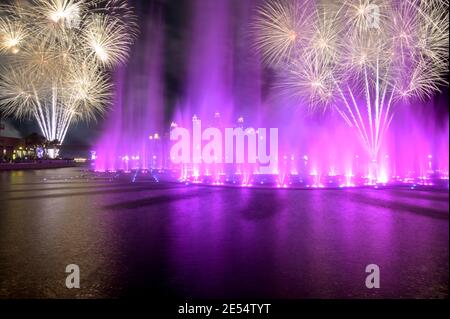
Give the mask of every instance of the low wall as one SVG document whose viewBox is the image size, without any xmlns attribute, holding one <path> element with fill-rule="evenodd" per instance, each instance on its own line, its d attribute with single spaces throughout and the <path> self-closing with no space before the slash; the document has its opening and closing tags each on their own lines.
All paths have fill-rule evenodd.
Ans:
<svg viewBox="0 0 450 319">
<path fill-rule="evenodd" d="M 45 169 L 56 168 L 73 167 L 77 164 L 72 160 L 43 160 L 41 161 L 32 162 L 12 163 L 0 163 L 0 171 L 11 170 L 17 170 L 38 169 Z"/>
</svg>

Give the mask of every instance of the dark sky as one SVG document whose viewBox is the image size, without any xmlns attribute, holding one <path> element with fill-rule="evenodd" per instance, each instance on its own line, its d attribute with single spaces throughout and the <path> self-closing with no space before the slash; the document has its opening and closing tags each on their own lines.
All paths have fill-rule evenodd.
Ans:
<svg viewBox="0 0 450 319">
<path fill-rule="evenodd" d="M 133 0 L 132 3 L 139 17 L 139 23 L 141 27 L 141 31 L 130 57 L 131 60 L 139 57 L 141 52 L 139 43 L 142 44 L 145 33 L 142 28 L 150 18 L 152 19 L 159 15 L 163 21 L 165 38 L 164 41 L 164 78 L 165 92 L 166 116 L 170 116 L 170 113 L 174 106 L 176 100 L 183 95 L 185 72 L 185 54 L 188 50 L 186 40 L 187 31 L 189 24 L 189 16 L 190 0 Z M 101 130 L 103 119 L 98 119 L 98 122 L 83 123 L 73 124 L 69 130 L 65 143 L 76 145 L 89 145 L 94 143 Z M 438 101 L 436 113 L 438 121 L 448 117 L 448 88 L 445 88 L 443 93 L 439 94 L 434 98 Z M 28 134 L 39 131 L 37 125 L 31 120 L 24 120 L 20 121 L 14 120 L 13 121 L 17 128 L 24 134 Z M 239 6 L 239 0 L 231 0 L 237 9 Z M 215 1 L 213 0 L 203 0 L 206 1 Z"/>
</svg>

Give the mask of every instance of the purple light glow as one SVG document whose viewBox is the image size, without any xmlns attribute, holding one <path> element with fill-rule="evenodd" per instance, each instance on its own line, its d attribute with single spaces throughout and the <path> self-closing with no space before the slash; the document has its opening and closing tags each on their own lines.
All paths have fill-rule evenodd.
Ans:
<svg viewBox="0 0 450 319">
<path fill-rule="evenodd" d="M 127 67 L 120 67 L 115 74 L 115 93 L 114 102 L 107 121 L 105 130 L 95 149 L 97 157 L 95 166 L 96 170 L 112 171 L 117 170 L 147 169 L 162 164 L 153 156 L 159 152 L 159 134 L 162 130 L 164 118 L 163 82 L 162 70 L 163 66 L 162 54 L 163 42 L 161 25 L 159 20 L 147 23 L 145 32 L 147 39 L 139 44 L 134 53 L 133 58 Z"/>
<path fill-rule="evenodd" d="M 308 114 L 305 108 L 278 98 L 275 93 L 267 95 L 270 90 L 264 87 L 262 62 L 251 46 L 250 41 L 232 42 L 235 38 L 242 39 L 248 37 L 246 28 L 252 16 L 252 10 L 256 1 L 251 0 L 243 1 L 238 14 L 234 13 L 226 0 L 208 1 L 194 1 L 187 59 L 186 91 L 178 102 L 173 115 L 166 119 L 164 113 L 162 35 L 160 23 L 149 25 L 146 40 L 139 59 L 132 59 L 128 67 L 117 70 L 115 77 L 116 90 L 114 103 L 105 132 L 95 148 L 96 154 L 95 169 L 100 172 L 121 171 L 128 172 L 138 170 L 143 174 L 169 178 L 186 183 L 200 183 L 218 186 L 227 185 L 247 187 L 268 187 L 281 188 L 300 187 L 313 188 L 397 184 L 404 184 L 448 187 L 449 124 L 447 119 L 438 125 L 433 111 L 437 102 L 415 102 L 409 107 L 398 106 L 390 128 L 384 135 L 377 158 L 372 158 L 367 153 L 354 129 L 350 127 L 335 113 L 312 116 Z M 174 165 L 168 155 L 170 147 L 169 132 L 174 127 L 192 128 L 192 120 L 201 119 L 203 127 L 254 127 L 277 127 L 279 131 L 279 147 L 278 168 L 270 175 L 257 174 L 257 164 L 208 164 Z"/>
</svg>

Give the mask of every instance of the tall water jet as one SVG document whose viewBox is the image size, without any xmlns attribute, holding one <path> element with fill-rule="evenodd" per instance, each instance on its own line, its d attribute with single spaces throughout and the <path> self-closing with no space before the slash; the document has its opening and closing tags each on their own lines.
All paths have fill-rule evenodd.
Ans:
<svg viewBox="0 0 450 319">
<path fill-rule="evenodd" d="M 220 117 L 226 120 L 233 110 L 232 77 L 233 56 L 232 47 L 232 30 L 230 26 L 231 2 L 224 0 L 211 1 L 193 0 L 191 8 L 191 15 L 192 21 L 189 36 L 189 53 L 187 57 L 187 77 L 185 101 L 183 107 L 193 115 L 195 114 L 201 118 L 210 117 L 216 112 L 221 112 Z"/>
<path fill-rule="evenodd" d="M 186 85 L 186 95 L 180 98 L 180 103 L 175 111 L 174 122 L 181 126 L 190 127 L 201 120 L 203 126 L 218 126 L 229 121 L 233 112 L 232 69 L 233 63 L 232 28 L 230 28 L 231 2 L 226 0 L 210 1 L 193 0 L 190 9 L 191 22 L 188 28 L 188 53 L 186 58 L 187 72 L 185 81 Z M 209 175 L 219 173 L 222 169 L 221 165 L 210 165 L 206 167 L 196 164 L 192 165 L 184 165 L 177 167 L 180 173 L 180 177 L 191 175 L 197 176 L 205 174 Z M 202 143 L 197 141 L 194 146 L 194 153 L 199 153 Z M 193 162 L 198 161 L 201 155 L 193 154 Z"/>
<path fill-rule="evenodd" d="M 148 169 L 161 167 L 163 163 L 160 155 L 162 146 L 161 140 L 164 130 L 164 90 L 163 65 L 163 29 L 160 17 L 158 16 L 154 19 L 149 19 L 141 33 L 141 38 L 134 48 L 131 61 L 127 66 L 119 67 L 114 74 L 115 92 L 113 105 L 106 120 L 104 133 L 94 149 L 96 161 L 95 168 L 100 171 L 114 171 L 118 169 L 128 171 L 132 169 Z"/>
</svg>

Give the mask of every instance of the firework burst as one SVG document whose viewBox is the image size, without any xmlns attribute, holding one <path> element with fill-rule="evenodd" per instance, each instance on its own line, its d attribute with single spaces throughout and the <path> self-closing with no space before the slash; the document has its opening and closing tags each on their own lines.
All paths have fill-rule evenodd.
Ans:
<svg viewBox="0 0 450 319">
<path fill-rule="evenodd" d="M 131 44 L 132 38 L 129 38 L 127 32 L 127 28 L 117 19 L 101 14 L 96 14 L 91 18 L 86 27 L 86 31 L 84 34 L 84 40 L 87 47 L 89 47 L 93 55 L 98 63 L 106 67 L 110 67 L 123 62 L 128 58 L 128 51 L 122 49 L 123 47 L 127 47 Z"/>
<path fill-rule="evenodd" d="M 296 50 L 306 35 L 310 33 L 310 26 L 309 22 L 311 18 L 310 14 L 306 9 L 307 3 L 300 4 L 298 1 L 276 0 L 267 3 L 266 5 L 258 8 L 258 15 L 252 26 L 252 31 L 256 36 L 255 46 L 261 51 L 264 59 L 268 64 L 275 65 L 286 62 L 295 56 Z"/>
<path fill-rule="evenodd" d="M 407 103 L 416 98 L 421 99 L 429 98 L 444 85 L 448 85 L 446 79 L 448 72 L 448 0 L 340 0 L 331 5 L 300 6 L 298 0 L 282 1 L 268 1 L 258 11 L 255 24 L 257 28 L 257 46 L 268 64 L 284 61 L 279 86 L 290 96 L 300 97 L 313 109 L 320 109 L 332 105 L 347 123 L 357 131 L 369 154 L 376 159 L 384 135 L 392 120 L 396 103 L 400 100 Z M 289 37 L 289 33 L 298 35 L 299 25 L 305 37 Z"/>
<path fill-rule="evenodd" d="M 109 81 L 108 71 L 126 61 L 131 46 L 137 31 L 136 17 L 126 1 L 117 0 L 28 0 L 14 2 L 0 6 L 0 10 L 3 14 L 0 19 L 0 52 L 9 66 L 0 68 L 0 110 L 5 114 L 15 116 L 19 118 L 32 117 L 36 119 L 43 134 L 50 141 L 63 142 L 68 128 L 73 121 L 94 119 L 103 112 L 110 99 L 112 86 Z"/>
</svg>

